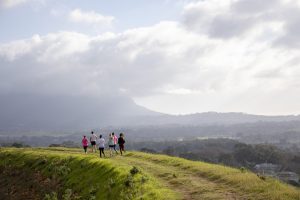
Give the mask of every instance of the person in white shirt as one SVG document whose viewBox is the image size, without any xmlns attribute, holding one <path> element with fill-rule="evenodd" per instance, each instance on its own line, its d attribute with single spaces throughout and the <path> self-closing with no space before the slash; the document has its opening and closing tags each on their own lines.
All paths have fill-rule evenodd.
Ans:
<svg viewBox="0 0 300 200">
<path fill-rule="evenodd" d="M 104 156 L 105 157 L 104 149 L 105 147 L 105 139 L 101 137 L 103 136 L 101 135 L 100 134 L 98 141 L 98 147 L 100 152 L 100 156 L 102 159 L 102 153 Z"/>
<path fill-rule="evenodd" d="M 96 143 L 97 137 L 94 133 L 92 130 L 90 140 L 92 148 L 91 149 L 93 150 L 91 151 L 96 153 Z"/>
</svg>

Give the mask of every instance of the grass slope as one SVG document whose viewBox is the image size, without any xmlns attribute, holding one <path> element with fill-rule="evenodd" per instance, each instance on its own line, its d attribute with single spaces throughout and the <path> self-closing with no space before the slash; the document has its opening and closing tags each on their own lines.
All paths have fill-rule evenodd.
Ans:
<svg viewBox="0 0 300 200">
<path fill-rule="evenodd" d="M 115 156 L 111 158 L 100 159 L 96 153 L 92 154 L 84 155 L 80 149 L 47 148 L 21 149 L 3 148 L 0 151 L 0 166 L 3 168 L 27 170 L 38 172 L 53 181 L 58 183 L 62 186 L 57 191 L 59 199 L 67 199 L 68 194 L 70 199 L 183 199 L 268 199 L 272 200 L 291 199 L 296 199 L 300 200 L 300 190 L 271 178 L 267 178 L 263 180 L 250 172 L 233 168 L 201 162 L 190 161 L 183 159 L 169 156 L 148 154 L 139 152 L 129 152 L 124 156 Z"/>
</svg>

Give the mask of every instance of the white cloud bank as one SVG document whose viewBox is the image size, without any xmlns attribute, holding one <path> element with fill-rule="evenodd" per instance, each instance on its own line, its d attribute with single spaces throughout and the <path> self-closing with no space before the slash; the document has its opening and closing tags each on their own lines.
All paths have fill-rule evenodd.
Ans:
<svg viewBox="0 0 300 200">
<path fill-rule="evenodd" d="M 95 37 L 73 32 L 64 32 L 48 34 L 44 36 L 35 36 L 29 39 L 11 42 L 0 46 L 0 93 L 31 93 L 95 95 L 109 93 L 121 93 L 134 98 L 137 102 L 155 110 L 172 113 L 180 113 L 199 112 L 212 110 L 219 111 L 238 111 L 265 114 L 285 114 L 300 113 L 300 80 L 300 56 L 298 48 L 300 36 L 296 34 L 298 28 L 293 26 L 300 18 L 300 9 L 295 1 L 279 0 L 266 1 L 262 0 L 248 0 L 234 1 L 224 0 L 222 4 L 218 4 L 213 0 L 189 3 L 184 9 L 182 22 L 165 21 L 152 26 L 132 29 L 119 33 L 106 33 Z"/>
<path fill-rule="evenodd" d="M 95 24 L 99 25 L 103 25 L 108 26 L 106 25 L 111 25 L 115 18 L 112 16 L 105 16 L 95 12 L 96 11 L 83 11 L 79 9 L 74 9 L 76 10 L 71 11 L 69 15 L 69 19 L 73 22 L 82 23 Z"/>
<path fill-rule="evenodd" d="M 8 8 L 9 8 L 25 3 L 30 0 L 1 0 L 0 3 L 1 7 Z"/>
<path fill-rule="evenodd" d="M 0 8 L 3 7 L 1 8 L 5 8 L 7 9 L 15 7 L 28 3 L 33 2 L 38 3 L 36 2 L 40 3 L 38 4 L 43 3 L 44 0 L 0 0 Z"/>
</svg>

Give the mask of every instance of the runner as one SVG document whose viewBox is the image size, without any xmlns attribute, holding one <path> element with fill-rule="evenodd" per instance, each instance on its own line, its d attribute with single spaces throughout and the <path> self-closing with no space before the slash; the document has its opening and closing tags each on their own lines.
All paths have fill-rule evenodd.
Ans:
<svg viewBox="0 0 300 200">
<path fill-rule="evenodd" d="M 112 135 L 110 132 L 109 137 L 108 143 L 110 152 L 110 157 L 112 157 L 113 153 L 112 154 L 114 147 L 114 140 Z"/>
<path fill-rule="evenodd" d="M 102 153 L 104 156 L 105 157 L 104 149 L 105 147 L 105 139 L 101 137 L 103 136 L 101 135 L 100 135 L 98 140 L 98 144 L 100 153 L 100 157 L 102 158 Z"/>
<path fill-rule="evenodd" d="M 92 130 L 90 140 L 92 148 L 92 151 L 90 152 L 95 152 L 96 154 L 96 143 L 97 137 Z"/>
<path fill-rule="evenodd" d="M 118 142 L 121 156 L 123 151 L 125 154 L 125 150 L 124 146 L 125 142 L 124 135 L 123 133 L 120 133 L 120 138 L 119 136 Z"/>
<path fill-rule="evenodd" d="M 85 153 L 86 154 L 87 154 L 88 142 L 88 141 L 85 135 L 84 134 L 82 141 L 82 145 L 84 149 Z"/>
<path fill-rule="evenodd" d="M 116 147 L 118 143 L 118 137 L 116 136 L 115 135 L 113 131 L 112 135 L 114 142 L 114 150 L 116 153 L 117 154 L 118 154 L 118 150 L 117 152 Z"/>
</svg>

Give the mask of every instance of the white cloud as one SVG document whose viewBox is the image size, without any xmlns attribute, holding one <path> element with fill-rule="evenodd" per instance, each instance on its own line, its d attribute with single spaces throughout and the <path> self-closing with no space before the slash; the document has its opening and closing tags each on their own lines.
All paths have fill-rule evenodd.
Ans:
<svg viewBox="0 0 300 200">
<path fill-rule="evenodd" d="M 263 3 L 261 10 L 254 6 L 237 5 L 235 1 L 225 1 L 221 4 L 213 4 L 214 1 L 201 1 L 189 4 L 185 7 L 183 23 L 171 21 L 164 21 L 151 26 L 127 30 L 119 33 L 107 33 L 96 36 L 90 36 L 83 34 L 71 32 L 61 32 L 44 35 L 0 45 L 0 92 L 20 92 L 76 94 L 94 95 L 106 93 L 121 93 L 134 98 L 137 102 L 155 110 L 173 113 L 182 113 L 213 110 L 220 111 L 240 111 L 252 113 L 275 114 L 299 113 L 300 85 L 298 79 L 300 75 L 300 61 L 299 50 L 290 45 L 296 45 L 298 36 L 294 34 L 290 37 L 293 23 L 298 21 L 298 13 L 292 9 L 291 3 L 274 1 L 274 9 Z M 275 17 L 274 12 L 281 13 L 289 13 L 291 17 Z M 234 31 L 223 30 L 227 23 Z M 239 19 L 231 25 L 233 18 Z M 285 40 L 285 36 L 293 41 Z M 89 20 L 94 23 L 98 21 Z M 248 15 L 251 16 L 248 22 Z"/>
<path fill-rule="evenodd" d="M 1 7 L 10 8 L 24 3 L 28 1 L 29 0 L 1 0 L 0 3 Z"/>
<path fill-rule="evenodd" d="M 112 16 L 105 16 L 95 12 L 96 11 L 83 11 L 79 9 L 74 9 L 76 10 L 71 11 L 69 15 L 69 19 L 73 22 L 85 23 L 92 24 L 103 25 L 108 26 L 106 25 L 111 25 L 115 18 Z"/>
<path fill-rule="evenodd" d="M 194 93 L 196 91 L 189 90 L 191 89 L 181 88 L 178 88 L 174 89 L 170 89 L 165 92 L 169 94 L 185 95 Z"/>
<path fill-rule="evenodd" d="M 220 3 L 215 0 L 206 0 L 187 4 L 184 9 L 183 14 L 184 19 L 183 22 L 188 29 L 208 36 L 212 38 L 228 40 L 234 38 L 247 38 L 251 37 L 251 34 L 256 34 L 257 37 L 263 37 L 268 40 L 266 36 L 272 39 L 273 44 L 288 47 L 296 47 L 300 46 L 299 40 L 300 30 L 296 24 L 298 24 L 300 20 L 300 6 L 296 0 L 287 1 L 283 0 L 225 0 Z"/>
<path fill-rule="evenodd" d="M 0 3 L 0 7 L 7 8 L 11 8 L 24 4 L 31 2 L 36 2 L 43 3 L 44 0 L 1 0 Z"/>
</svg>

